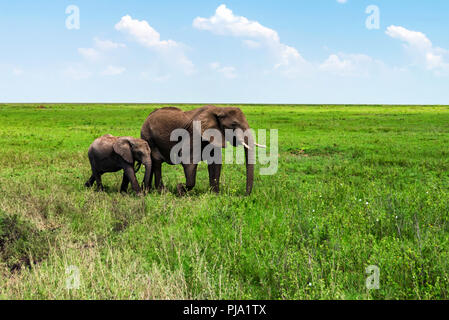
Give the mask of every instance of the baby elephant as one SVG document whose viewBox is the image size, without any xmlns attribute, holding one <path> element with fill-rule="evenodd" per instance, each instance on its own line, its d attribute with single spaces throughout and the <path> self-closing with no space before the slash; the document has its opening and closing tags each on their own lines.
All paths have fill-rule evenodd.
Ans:
<svg viewBox="0 0 449 320">
<path fill-rule="evenodd" d="M 144 187 L 148 190 L 150 185 L 151 167 L 151 152 L 148 143 L 144 140 L 131 137 L 115 137 L 111 135 L 105 135 L 96 139 L 91 145 L 88 151 L 88 155 L 90 162 L 92 171 L 92 175 L 85 184 L 86 187 L 91 187 L 96 180 L 98 190 L 103 190 L 101 175 L 107 172 L 115 172 L 124 169 L 123 180 L 121 186 L 121 192 L 127 192 L 128 186 L 130 181 L 134 191 L 138 194 L 141 194 L 141 189 L 137 181 L 134 168 L 134 163 L 142 164 L 145 166 Z"/>
</svg>

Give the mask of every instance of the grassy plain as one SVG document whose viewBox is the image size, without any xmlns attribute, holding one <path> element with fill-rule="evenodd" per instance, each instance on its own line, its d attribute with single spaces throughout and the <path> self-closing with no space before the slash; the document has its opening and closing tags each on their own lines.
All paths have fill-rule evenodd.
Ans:
<svg viewBox="0 0 449 320">
<path fill-rule="evenodd" d="M 245 179 L 244 166 L 226 165 L 223 169 L 220 195 L 209 193 L 206 164 L 200 164 L 196 189 L 180 199 L 174 193 L 177 183 L 184 182 L 182 167 L 163 165 L 163 178 L 169 192 L 161 194 L 154 192 L 144 197 L 118 194 L 122 174 L 104 175 L 105 192 L 84 189 L 83 185 L 90 173 L 86 150 L 95 137 L 106 134 L 139 136 L 141 126 L 148 113 L 162 105 L 38 104 L 1 104 L 0 109 L 0 299 L 356 299 L 449 299 L 449 106 L 303 106 L 241 105 L 252 128 L 279 129 L 279 170 L 274 176 L 261 176 L 257 165 L 254 191 L 250 197 L 244 197 Z M 366 288 L 366 269 L 370 264 L 380 268 L 380 289 L 371 291 Z M 66 284 L 76 272 L 67 269 L 74 265 L 80 272 L 80 289 L 67 289 Z M 194 105 L 180 105 L 184 109 L 192 109 Z"/>
</svg>

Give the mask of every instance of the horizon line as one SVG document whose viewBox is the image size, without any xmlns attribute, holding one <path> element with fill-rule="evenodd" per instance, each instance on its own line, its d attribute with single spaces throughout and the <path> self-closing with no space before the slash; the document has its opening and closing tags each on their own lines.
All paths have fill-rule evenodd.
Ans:
<svg viewBox="0 0 449 320">
<path fill-rule="evenodd" d="M 170 105 L 168 104 L 179 105 L 238 105 L 260 105 L 264 106 L 276 105 L 285 106 L 289 105 L 302 106 L 309 106 L 307 105 L 316 106 L 330 105 L 339 106 L 361 106 L 359 105 L 368 106 L 435 106 L 449 107 L 449 104 L 434 104 L 428 103 L 420 104 L 412 103 L 414 104 L 404 103 L 255 103 L 225 102 L 45 102 L 41 101 L 33 102 L 1 102 L 0 100 L 0 105 L 9 104 L 23 104 L 27 105 L 38 104 L 108 104 L 112 105 L 119 104 L 147 105 L 151 104 Z"/>
</svg>

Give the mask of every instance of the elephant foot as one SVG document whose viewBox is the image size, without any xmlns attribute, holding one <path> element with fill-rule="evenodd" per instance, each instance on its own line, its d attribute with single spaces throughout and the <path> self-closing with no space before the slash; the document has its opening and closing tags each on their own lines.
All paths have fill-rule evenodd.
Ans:
<svg viewBox="0 0 449 320">
<path fill-rule="evenodd" d="M 159 187 L 157 188 L 158 192 L 163 193 L 168 191 L 168 189 L 161 183 Z"/>
<path fill-rule="evenodd" d="M 95 181 L 95 177 L 93 176 L 91 176 L 86 182 L 84 185 L 87 189 L 88 188 L 92 187 Z"/>
<path fill-rule="evenodd" d="M 186 190 L 183 184 L 178 184 L 177 187 L 177 192 L 179 197 L 180 195 L 180 197 L 185 195 L 186 194 Z"/>
<path fill-rule="evenodd" d="M 143 183 L 141 186 L 141 190 L 142 189 L 144 193 L 150 193 L 151 191 L 151 186 L 145 186 Z"/>
<path fill-rule="evenodd" d="M 177 191 L 179 196 L 184 196 L 185 194 L 193 189 L 193 186 L 186 186 L 182 184 L 178 184 L 177 187 Z"/>
</svg>

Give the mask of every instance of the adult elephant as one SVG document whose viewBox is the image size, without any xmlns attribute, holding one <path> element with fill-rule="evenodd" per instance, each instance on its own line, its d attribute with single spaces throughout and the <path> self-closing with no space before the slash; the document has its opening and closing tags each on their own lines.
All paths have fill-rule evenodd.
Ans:
<svg viewBox="0 0 449 320">
<path fill-rule="evenodd" d="M 242 144 L 245 148 L 246 174 L 246 195 L 250 194 L 253 188 L 254 172 L 254 152 L 254 146 L 265 147 L 255 143 L 250 131 L 249 125 L 244 114 L 238 107 L 219 107 L 208 105 L 187 112 L 174 107 L 167 107 L 155 110 L 148 116 L 141 129 L 141 138 L 147 141 L 152 151 L 152 172 L 149 185 L 146 187 L 151 187 L 152 174 L 155 178 L 155 185 L 157 189 L 163 188 L 161 170 L 161 166 L 163 162 L 173 165 L 175 161 L 171 158 L 172 150 L 180 141 L 171 141 L 171 133 L 177 129 L 185 129 L 190 138 L 190 142 L 194 140 L 194 133 L 200 134 L 200 150 L 202 155 L 204 149 L 212 150 L 212 155 L 218 156 L 221 161 L 221 148 L 225 148 L 227 140 L 235 147 Z M 177 191 L 181 195 L 195 187 L 197 166 L 194 160 L 194 143 L 190 143 L 190 161 L 182 162 L 186 180 L 186 185 L 178 184 Z M 208 160 L 209 183 L 212 190 L 217 193 L 219 192 L 219 183 L 222 164 Z M 221 136 L 221 139 L 215 139 L 204 134 L 214 128 Z M 224 132 L 229 133 L 230 129 L 235 135 L 231 138 Z M 200 133 L 197 125 L 200 124 Z"/>
</svg>

